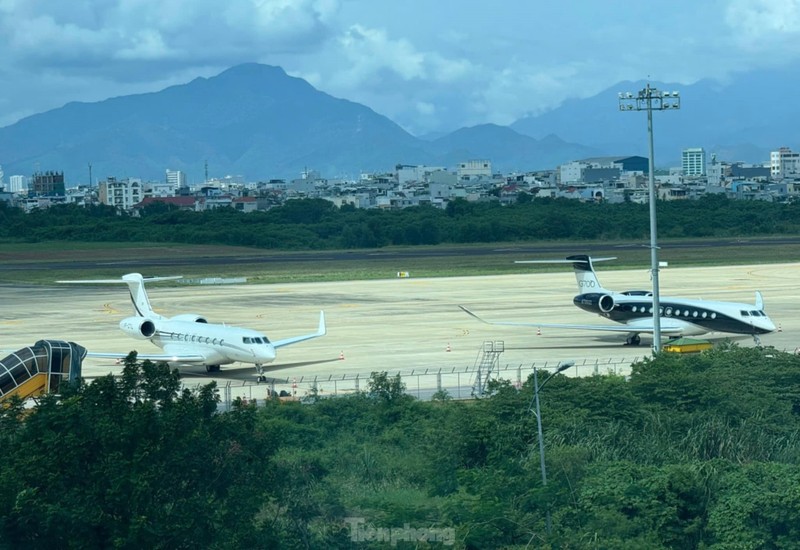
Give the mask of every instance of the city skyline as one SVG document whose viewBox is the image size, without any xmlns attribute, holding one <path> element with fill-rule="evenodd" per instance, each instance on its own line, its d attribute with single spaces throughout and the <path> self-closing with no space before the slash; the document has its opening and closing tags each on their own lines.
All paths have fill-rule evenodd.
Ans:
<svg viewBox="0 0 800 550">
<path fill-rule="evenodd" d="M 472 0 L 446 6 L 419 0 L 375 4 L 364 0 L 300 0 L 290 3 L 277 0 L 235 0 L 223 8 L 205 1 L 145 0 L 138 2 L 86 0 L 69 4 L 4 0 L 0 4 L 0 45 L 4 52 L 0 72 L 5 88 L 0 100 L 0 127 L 72 101 L 92 102 L 121 95 L 156 91 L 200 76 L 209 77 L 234 64 L 253 61 L 283 66 L 289 74 L 305 79 L 322 91 L 367 105 L 416 135 L 485 123 L 508 124 L 529 114 L 535 115 L 558 106 L 568 98 L 586 98 L 620 81 L 646 79 L 687 85 L 705 78 L 725 80 L 738 72 L 793 64 L 800 56 L 800 0 L 718 0 L 699 4 L 680 1 L 639 4 L 577 0 L 550 6 L 510 0 L 490 9 Z"/>
</svg>

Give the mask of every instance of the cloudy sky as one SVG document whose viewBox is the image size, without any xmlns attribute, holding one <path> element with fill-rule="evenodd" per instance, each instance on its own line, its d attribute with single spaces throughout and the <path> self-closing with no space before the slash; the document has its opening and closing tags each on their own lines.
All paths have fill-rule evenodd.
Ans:
<svg viewBox="0 0 800 550">
<path fill-rule="evenodd" d="M 507 124 L 527 114 L 535 114 L 557 106 L 567 98 L 590 96 L 620 81 L 645 79 L 686 84 L 708 77 L 722 79 L 733 72 L 795 61 L 800 55 L 800 0 L 684 0 L 635 2 L 615 0 L 497 0 L 493 2 L 467 0 L 99 0 L 0 0 L 0 127 L 71 101 L 96 101 L 115 96 L 157 90 L 201 76 L 212 76 L 231 66 L 252 61 L 281 66 L 291 75 L 302 77 L 324 92 L 365 104 L 417 135 L 488 122 Z"/>
</svg>

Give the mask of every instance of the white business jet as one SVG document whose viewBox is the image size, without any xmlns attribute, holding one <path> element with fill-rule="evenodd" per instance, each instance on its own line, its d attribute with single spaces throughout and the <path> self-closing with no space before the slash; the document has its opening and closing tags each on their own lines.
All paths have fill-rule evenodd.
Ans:
<svg viewBox="0 0 800 550">
<path fill-rule="evenodd" d="M 620 324 L 616 325 L 598 325 L 560 324 L 529 322 L 494 322 L 486 321 L 463 306 L 459 306 L 465 312 L 479 320 L 489 324 L 614 332 L 626 333 L 626 345 L 640 345 L 640 333 L 650 334 L 654 332 L 652 292 L 640 290 L 618 292 L 603 288 L 596 276 L 592 262 L 610 260 L 616 258 L 592 258 L 586 255 L 573 255 L 563 260 L 521 261 L 515 263 L 571 263 L 576 277 L 579 293 L 572 301 L 579 308 Z M 759 335 L 776 331 L 776 326 L 764 311 L 764 304 L 761 292 L 755 291 L 755 304 L 668 297 L 659 296 L 661 333 L 671 338 L 717 332 L 752 335 L 756 343 L 760 343 Z"/>
<path fill-rule="evenodd" d="M 264 380 L 264 366 L 276 359 L 276 349 L 326 335 L 324 312 L 320 312 L 318 330 L 313 333 L 271 342 L 263 333 L 249 329 L 208 322 L 205 317 L 195 314 L 182 314 L 167 318 L 153 311 L 145 289 L 145 282 L 152 282 L 179 279 L 183 277 L 156 277 L 144 278 L 140 273 L 129 273 L 118 279 L 57 281 L 61 283 L 86 284 L 124 283 L 128 286 L 135 315 L 122 320 L 119 324 L 122 331 L 136 339 L 149 341 L 163 349 L 164 353 L 137 353 L 137 358 L 167 363 L 171 366 L 184 365 L 204 365 L 208 373 L 220 371 L 220 366 L 237 362 L 255 364 L 259 382 Z M 88 357 L 124 359 L 128 354 L 89 352 Z"/>
</svg>

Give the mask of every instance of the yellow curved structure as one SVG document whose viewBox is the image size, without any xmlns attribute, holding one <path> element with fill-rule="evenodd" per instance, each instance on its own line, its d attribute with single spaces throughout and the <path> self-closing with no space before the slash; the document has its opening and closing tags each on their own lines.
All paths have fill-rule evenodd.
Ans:
<svg viewBox="0 0 800 550">
<path fill-rule="evenodd" d="M 56 340 L 39 340 L 32 346 L 20 349 L 0 360 L 0 403 L 15 395 L 24 400 L 47 392 L 58 393 L 63 383 L 70 382 L 79 378 L 81 374 L 81 366 L 87 352 L 85 348 L 75 343 Z"/>
</svg>

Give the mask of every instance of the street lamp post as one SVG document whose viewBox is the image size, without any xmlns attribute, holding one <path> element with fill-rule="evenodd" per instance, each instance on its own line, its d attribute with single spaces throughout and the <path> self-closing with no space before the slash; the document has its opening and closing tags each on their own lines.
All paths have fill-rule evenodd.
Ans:
<svg viewBox="0 0 800 550">
<path fill-rule="evenodd" d="M 629 92 L 618 94 L 620 111 L 647 111 L 649 150 L 649 202 L 650 224 L 651 274 L 653 285 L 653 350 L 654 354 L 659 353 L 661 345 L 661 338 L 658 249 L 657 243 L 656 198 L 654 175 L 654 153 L 652 115 L 653 110 L 669 110 L 680 109 L 680 96 L 678 92 L 664 92 L 651 87 L 649 83 L 635 95 Z"/>
<path fill-rule="evenodd" d="M 529 410 L 533 411 L 537 419 L 538 438 L 539 446 L 541 476 L 543 486 L 547 486 L 547 480 L 545 458 L 545 452 L 542 425 L 539 398 L 539 393 L 544 386 L 554 375 L 559 373 L 574 365 L 573 361 L 560 362 L 556 370 L 547 377 L 541 385 L 538 384 L 538 370 L 534 367 L 533 371 L 534 383 L 534 394 L 533 401 L 529 407 Z M 548 535 L 551 534 L 552 527 L 550 511 L 548 506 L 546 512 L 546 528 Z M 535 410 L 530 407 L 535 405 Z"/>
</svg>

